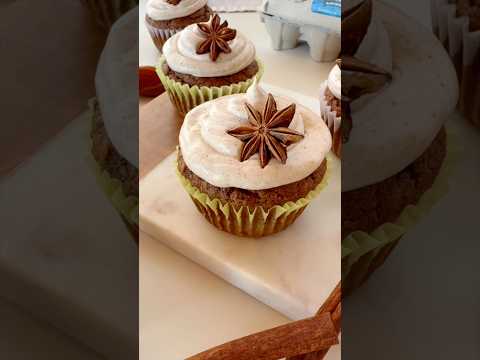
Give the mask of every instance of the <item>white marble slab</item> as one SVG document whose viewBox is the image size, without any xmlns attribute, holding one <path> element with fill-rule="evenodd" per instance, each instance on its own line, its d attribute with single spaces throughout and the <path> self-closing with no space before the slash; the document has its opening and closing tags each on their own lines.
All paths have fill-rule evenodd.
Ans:
<svg viewBox="0 0 480 360">
<path fill-rule="evenodd" d="M 0 296 L 22 307 L 37 318 L 49 323 L 69 336 L 109 358 L 128 359 L 137 354 L 137 313 L 131 309 L 138 306 L 137 285 L 138 254 L 136 246 L 117 213 L 98 185 L 89 164 L 89 137 L 90 121 L 88 113 L 84 113 L 68 125 L 64 130 L 10 176 L 0 179 L 0 221 L 2 225 L 2 235 L 0 239 Z"/>
<path fill-rule="evenodd" d="M 340 218 L 341 214 L 340 193 L 340 162 L 332 153 L 328 157 L 330 169 L 329 184 L 309 206 L 302 216 L 290 228 L 278 234 L 261 239 L 250 239 L 240 238 L 218 230 L 207 222 L 197 210 L 181 185 L 175 173 L 175 153 L 173 153 L 140 181 L 140 226 L 143 231 L 219 276 L 225 280 L 278 311 L 291 319 L 300 319 L 313 315 L 340 279 L 341 250 L 340 245 Z M 265 86 L 269 91 L 292 97 L 315 111 L 318 104 L 317 100 L 271 86 Z"/>
</svg>

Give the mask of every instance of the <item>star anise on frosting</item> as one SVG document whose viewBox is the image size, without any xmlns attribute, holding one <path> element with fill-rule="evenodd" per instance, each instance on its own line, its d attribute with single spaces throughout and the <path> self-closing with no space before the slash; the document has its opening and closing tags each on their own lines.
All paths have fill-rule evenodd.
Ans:
<svg viewBox="0 0 480 360">
<path fill-rule="evenodd" d="M 236 30 L 228 28 L 228 24 L 227 20 L 220 24 L 220 17 L 216 14 L 213 18 L 210 23 L 198 23 L 197 25 L 201 32 L 205 36 L 205 40 L 199 44 L 196 50 L 197 54 L 203 54 L 210 53 L 211 60 L 215 62 L 221 52 L 230 53 L 231 49 L 228 43 L 236 37 Z"/>
<path fill-rule="evenodd" d="M 349 136 L 353 126 L 350 104 L 355 100 L 366 94 L 377 92 L 388 83 L 392 80 L 392 75 L 388 72 L 377 66 L 350 56 L 342 56 L 342 58 L 337 60 L 337 64 L 342 71 L 342 139 L 344 143 L 348 142 Z"/>
<path fill-rule="evenodd" d="M 166 0 L 167 3 L 174 5 L 178 5 L 182 0 Z"/>
<path fill-rule="evenodd" d="M 292 129 L 288 128 L 293 119 L 296 109 L 295 103 L 281 110 L 277 110 L 276 102 L 273 96 L 269 94 L 262 114 L 248 103 L 245 104 L 248 117 L 249 123 L 227 131 L 228 134 L 244 142 L 241 152 L 240 157 L 241 162 L 245 161 L 258 152 L 261 168 L 266 167 L 272 157 L 285 164 L 287 160 L 287 147 L 291 144 L 300 141 L 304 136 L 300 133 Z"/>
</svg>

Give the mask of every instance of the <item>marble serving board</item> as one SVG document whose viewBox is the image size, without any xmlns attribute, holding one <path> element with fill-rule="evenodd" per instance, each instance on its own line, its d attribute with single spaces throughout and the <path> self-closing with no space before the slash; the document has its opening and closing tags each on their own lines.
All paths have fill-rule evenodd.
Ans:
<svg viewBox="0 0 480 360">
<path fill-rule="evenodd" d="M 197 210 L 178 180 L 175 170 L 175 151 L 170 151 L 170 155 L 164 158 L 149 172 L 142 171 L 142 158 L 140 162 L 141 171 L 144 175 L 140 183 L 140 227 L 143 231 L 237 287 L 291 319 L 299 319 L 313 315 L 340 279 L 341 250 L 340 245 L 340 161 L 331 153 L 328 158 L 330 171 L 328 185 L 310 205 L 296 223 L 282 233 L 260 239 L 240 238 L 218 230 L 207 222 Z M 145 132 L 145 124 L 151 123 L 155 117 L 159 123 L 159 115 L 170 111 L 164 99 L 157 98 L 142 109 L 140 117 L 140 133 Z M 296 98 L 301 103 L 318 112 L 318 100 L 297 95 L 290 92 L 268 87 L 271 92 Z M 148 159 L 148 167 L 152 167 L 152 154 L 144 154 Z M 141 158 L 144 151 L 141 143 L 140 150 Z M 168 122 L 163 115 L 160 121 Z"/>
<path fill-rule="evenodd" d="M 138 315 L 130 310 L 138 305 L 138 249 L 114 208 L 109 202 L 98 184 L 90 165 L 90 114 L 86 112 L 74 120 L 38 152 L 9 176 L 0 178 L 0 216 L 3 234 L 0 238 L 0 298 L 25 310 L 40 322 L 47 322 L 76 342 L 98 354 L 98 358 L 128 359 L 138 354 Z M 4 320 L 0 314 L 0 321 L 4 326 Z M 49 358 L 54 358 L 55 348 Z M 62 343 L 59 334 L 57 343 Z"/>
</svg>

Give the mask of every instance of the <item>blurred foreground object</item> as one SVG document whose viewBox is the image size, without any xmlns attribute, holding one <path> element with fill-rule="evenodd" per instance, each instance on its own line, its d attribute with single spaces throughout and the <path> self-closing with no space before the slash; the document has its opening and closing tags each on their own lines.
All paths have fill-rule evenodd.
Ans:
<svg viewBox="0 0 480 360">
<path fill-rule="evenodd" d="M 90 9 L 94 15 L 96 20 L 98 24 L 107 29 L 109 29 L 117 19 L 121 17 L 125 13 L 134 7 L 138 5 L 138 0 L 82 0 Z"/>
<path fill-rule="evenodd" d="M 2 101 L 2 116 L 5 120 L 1 131 L 2 137 L 0 144 L 0 176 L 11 172 L 60 131 L 86 108 L 87 100 L 94 95 L 94 77 L 97 60 L 105 39 L 105 32 L 98 28 L 88 10 L 79 1 L 46 0 L 41 2 L 30 0 L 18 0 L 3 8 L 0 14 L 0 24 L 2 43 L 2 65 L 3 71 L 2 82 L 4 90 Z M 18 20 L 24 18 L 25 14 L 36 14 L 20 26 Z M 52 15 L 56 13 L 63 14 L 52 21 Z"/>
</svg>

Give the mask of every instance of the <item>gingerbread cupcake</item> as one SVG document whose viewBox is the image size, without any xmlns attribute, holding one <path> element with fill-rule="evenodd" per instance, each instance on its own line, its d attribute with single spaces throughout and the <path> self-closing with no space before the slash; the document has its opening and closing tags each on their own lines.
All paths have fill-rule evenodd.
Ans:
<svg viewBox="0 0 480 360">
<path fill-rule="evenodd" d="M 161 80 L 173 103 L 182 116 L 195 107 L 205 102 L 222 96 L 246 92 L 255 79 L 259 80 L 263 73 L 262 63 L 255 58 L 256 52 L 253 43 L 240 33 L 229 27 L 226 20 L 222 24 L 219 15 L 214 15 L 208 23 L 193 24 L 187 27 L 181 32 L 174 35 L 164 44 L 163 55 L 157 67 L 157 71 Z"/>
<path fill-rule="evenodd" d="M 138 163 L 138 82 L 137 72 L 138 68 L 138 12 L 132 10 L 115 22 L 110 33 L 98 64 L 95 81 L 96 89 L 96 99 L 91 102 L 91 113 L 92 125 L 90 133 L 91 142 L 92 166 L 99 185 L 108 199 L 124 221 L 136 241 L 138 240 L 138 182 L 139 178 Z"/>
<path fill-rule="evenodd" d="M 292 224 L 302 213 L 318 192 L 325 186 L 328 166 L 326 156 L 331 146 L 331 137 L 328 129 L 315 113 L 289 99 L 268 94 L 256 85 L 250 88 L 247 94 L 238 94 L 227 96 L 202 104 L 188 113 L 180 131 L 178 159 L 178 171 L 181 182 L 199 210 L 209 222 L 219 229 L 239 236 L 258 237 L 269 235 L 283 230 Z"/>
<path fill-rule="evenodd" d="M 342 104 L 341 99 L 341 70 L 338 64 L 336 64 L 329 74 L 328 78 L 329 79 L 322 84 L 320 92 L 320 109 L 322 118 L 328 126 L 332 136 L 332 151 L 339 157 L 341 157 L 342 138 L 341 133 L 341 108 Z"/>
<path fill-rule="evenodd" d="M 207 0 L 148 0 L 146 7 L 145 23 L 154 43 L 161 53 L 164 44 L 168 38 L 192 24 L 208 21 L 212 13 L 211 9 L 207 6 Z"/>
<path fill-rule="evenodd" d="M 355 52 L 341 46 L 346 55 L 342 56 L 341 68 L 342 76 L 342 135 L 344 139 L 342 150 L 342 290 L 345 294 L 359 286 L 382 264 L 406 232 L 428 212 L 441 195 L 445 185 L 449 146 L 444 124 L 454 110 L 458 90 L 453 67 L 441 46 L 429 31 L 391 6 L 379 1 L 374 2 L 369 26 Z"/>
</svg>

